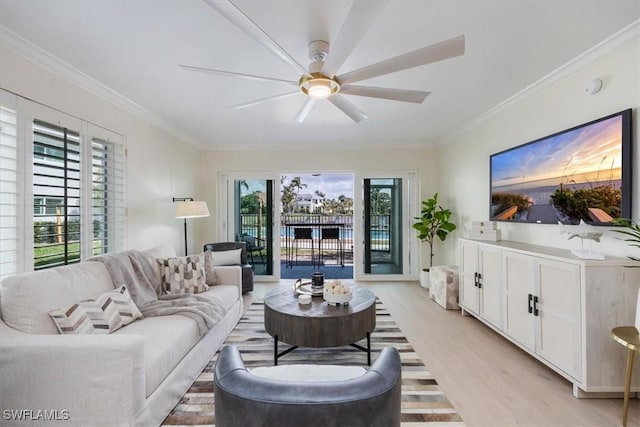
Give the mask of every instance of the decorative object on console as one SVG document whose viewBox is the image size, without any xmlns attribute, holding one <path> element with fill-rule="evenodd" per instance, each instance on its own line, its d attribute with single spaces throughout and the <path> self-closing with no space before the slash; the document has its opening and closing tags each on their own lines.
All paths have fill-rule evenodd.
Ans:
<svg viewBox="0 0 640 427">
<path fill-rule="evenodd" d="M 561 234 L 569 234 L 568 240 L 578 237 L 581 242 L 581 249 L 573 249 L 569 252 L 576 256 L 583 259 L 604 260 L 604 255 L 592 251 L 591 241 L 600 242 L 600 238 L 603 233 L 595 230 L 593 227 L 588 225 L 581 220 L 579 225 L 570 229 L 569 227 L 565 227 L 559 220 L 558 223 L 561 228 Z M 589 250 L 584 249 L 584 240 L 589 240 Z"/>
<path fill-rule="evenodd" d="M 459 309 L 459 283 L 458 266 L 435 266 L 430 268 L 430 289 L 429 294 L 431 299 L 446 309 Z"/>
<path fill-rule="evenodd" d="M 589 223 L 610 225 L 613 218 L 631 216 L 633 191 L 632 132 L 632 110 L 628 109 L 494 154 L 490 156 L 490 220 L 554 224 L 558 221 L 576 225 L 582 220 Z"/>
<path fill-rule="evenodd" d="M 174 197 L 172 202 L 177 202 L 175 219 L 184 219 L 185 252 L 184 255 L 188 255 L 187 234 L 187 224 L 186 219 L 191 218 L 206 217 L 210 216 L 207 204 L 203 201 L 194 201 L 194 199 L 190 197 L 184 198 L 178 198 Z"/>
<path fill-rule="evenodd" d="M 438 193 L 435 193 L 433 197 L 422 201 L 421 216 L 413 218 L 417 221 L 411 226 L 417 231 L 419 240 L 428 244 L 430 252 L 429 261 L 429 267 L 422 270 L 423 272 L 428 273 L 429 269 L 433 264 L 433 257 L 434 255 L 433 248 L 436 236 L 442 241 L 446 239 L 449 233 L 453 232 L 456 228 L 455 224 L 449 221 L 452 214 L 451 210 L 443 208 L 438 202 Z M 428 289 L 428 274 L 421 273 L 421 285 Z"/>
<path fill-rule="evenodd" d="M 468 233 L 470 239 L 478 240 L 493 241 L 497 241 L 501 240 L 501 231 L 497 227 L 497 223 L 494 221 L 472 221 L 472 226 Z"/>
</svg>

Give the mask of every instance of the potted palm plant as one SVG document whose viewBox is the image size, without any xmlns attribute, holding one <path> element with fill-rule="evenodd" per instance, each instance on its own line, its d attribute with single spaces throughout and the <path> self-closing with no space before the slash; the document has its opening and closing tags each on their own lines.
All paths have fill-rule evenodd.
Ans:
<svg viewBox="0 0 640 427">
<path fill-rule="evenodd" d="M 627 237 L 622 239 L 625 241 L 631 246 L 635 247 L 640 248 L 640 224 L 635 224 L 632 220 L 624 218 L 618 218 L 613 220 L 613 224 L 624 227 L 624 229 L 615 229 L 614 231 L 618 233 L 626 235 Z M 635 261 L 640 261 L 640 258 L 629 256 L 629 258 Z"/>
<path fill-rule="evenodd" d="M 429 244 L 429 267 L 422 269 L 420 280 L 422 287 L 429 288 L 429 270 L 433 265 L 434 249 L 434 245 L 436 237 L 443 241 L 447 238 L 448 234 L 452 232 L 456 229 L 456 225 L 449 221 L 452 214 L 451 210 L 443 208 L 438 202 L 438 193 L 435 193 L 433 197 L 422 201 L 421 216 L 413 218 L 417 221 L 411 226 L 418 232 L 417 236 L 420 241 Z"/>
</svg>

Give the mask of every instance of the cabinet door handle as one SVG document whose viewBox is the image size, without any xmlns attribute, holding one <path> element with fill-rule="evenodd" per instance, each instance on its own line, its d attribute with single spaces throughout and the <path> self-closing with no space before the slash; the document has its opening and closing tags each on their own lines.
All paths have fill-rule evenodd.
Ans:
<svg viewBox="0 0 640 427">
<path fill-rule="evenodd" d="M 537 307 L 539 300 L 538 296 L 534 296 L 533 299 L 534 304 L 533 305 L 533 312 L 534 316 L 538 316 L 539 315 L 539 311 Z"/>
<path fill-rule="evenodd" d="M 482 274 L 480 273 L 478 273 L 478 288 L 482 288 Z"/>
<path fill-rule="evenodd" d="M 478 287 L 478 274 L 476 271 L 474 274 L 474 287 Z"/>
<path fill-rule="evenodd" d="M 533 311 L 532 303 L 533 297 L 533 295 L 532 294 L 528 294 L 528 312 L 530 315 Z"/>
</svg>

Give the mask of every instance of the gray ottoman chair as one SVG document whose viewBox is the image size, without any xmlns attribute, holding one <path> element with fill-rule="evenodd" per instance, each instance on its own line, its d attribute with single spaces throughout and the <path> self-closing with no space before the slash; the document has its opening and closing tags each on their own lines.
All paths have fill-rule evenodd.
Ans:
<svg viewBox="0 0 640 427">
<path fill-rule="evenodd" d="M 400 426 L 401 402 L 401 361 L 397 348 L 385 347 L 369 370 L 355 366 L 355 375 L 352 367 L 335 367 L 337 372 L 346 368 L 349 373 L 344 377 L 321 381 L 318 377 L 309 381 L 299 378 L 306 373 L 313 377 L 314 367 L 295 365 L 288 365 L 258 368 L 252 372 L 246 368 L 238 350 L 235 346 L 226 346 L 221 351 L 214 369 L 215 422 L 217 427 L 286 426 L 335 426 L 366 427 L 376 426 L 387 427 Z M 265 375 L 264 370 L 276 369 L 273 375 Z M 320 369 L 331 370 L 330 366 L 314 365 Z M 288 375 L 286 370 L 297 371 L 297 375 Z"/>
</svg>

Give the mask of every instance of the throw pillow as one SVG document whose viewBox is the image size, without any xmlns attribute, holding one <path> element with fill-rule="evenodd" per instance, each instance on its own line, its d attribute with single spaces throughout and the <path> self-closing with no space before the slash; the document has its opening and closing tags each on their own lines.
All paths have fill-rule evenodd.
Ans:
<svg viewBox="0 0 640 427">
<path fill-rule="evenodd" d="M 236 265 L 241 265 L 241 255 L 242 249 L 234 249 L 236 250 L 220 251 L 215 251 L 211 252 L 213 263 L 215 266 Z"/>
<path fill-rule="evenodd" d="M 204 252 L 205 268 L 205 283 L 209 286 L 214 286 L 220 284 L 219 278 L 216 273 L 211 251 Z"/>
<path fill-rule="evenodd" d="M 161 259 L 158 260 L 162 267 L 162 287 L 163 293 L 170 294 L 177 294 L 198 293 L 206 291 L 208 287 L 205 281 L 204 258 L 204 254 L 190 256 Z"/>
<path fill-rule="evenodd" d="M 54 310 L 49 313 L 61 334 L 109 334 L 138 319 L 144 317 L 131 298 L 126 285 L 122 285 L 116 289 L 74 304 L 66 310 Z"/>
<path fill-rule="evenodd" d="M 142 314 L 130 295 L 127 286 L 124 284 L 106 294 L 114 301 L 120 315 L 122 322 L 122 326 L 128 325 L 138 319 L 144 318 Z"/>
<path fill-rule="evenodd" d="M 54 310 L 49 313 L 57 328 L 60 334 L 93 334 L 94 328 L 92 323 L 84 308 L 78 304 L 74 304 L 66 310 Z"/>
</svg>

